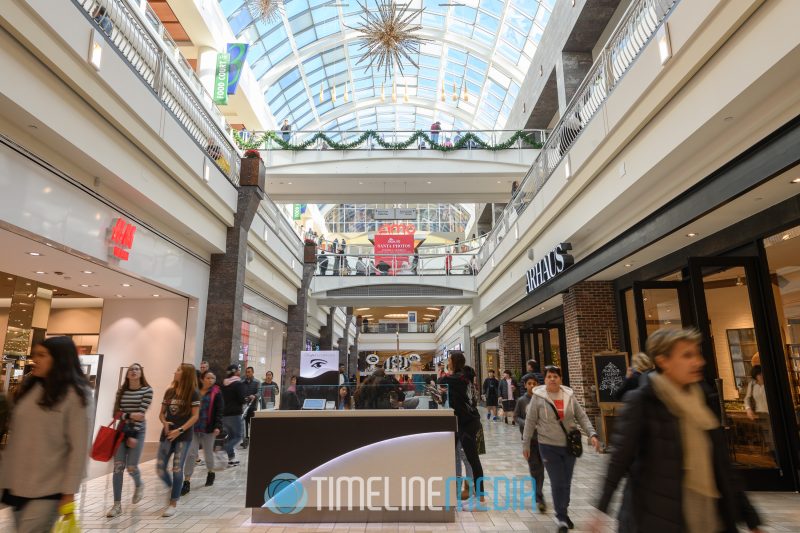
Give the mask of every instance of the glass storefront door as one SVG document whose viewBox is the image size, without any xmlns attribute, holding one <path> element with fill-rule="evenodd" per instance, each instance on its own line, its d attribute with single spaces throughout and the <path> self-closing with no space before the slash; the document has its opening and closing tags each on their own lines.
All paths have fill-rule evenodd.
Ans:
<svg viewBox="0 0 800 533">
<path fill-rule="evenodd" d="M 524 369 L 527 361 L 531 359 L 535 360 L 537 364 L 536 371 L 543 374 L 544 368 L 549 365 L 561 366 L 565 385 L 568 385 L 569 370 L 567 365 L 565 331 L 563 325 L 544 325 L 530 327 L 522 331 L 522 368 Z"/>
<path fill-rule="evenodd" d="M 691 258 L 689 265 L 695 321 L 703 334 L 703 352 L 707 360 L 706 372 L 709 382 L 715 384 L 719 397 L 719 408 L 727 437 L 731 460 L 738 469 L 747 470 L 745 478 L 749 488 L 777 488 L 792 483 L 791 476 L 779 467 L 783 464 L 789 464 L 787 457 L 781 457 L 779 442 L 785 429 L 780 420 L 780 389 L 772 373 L 776 363 L 768 342 L 763 298 L 758 277 L 757 259 L 753 257 L 733 258 Z"/>
<path fill-rule="evenodd" d="M 654 281 L 650 282 L 635 282 L 633 286 L 633 296 L 635 305 L 638 339 L 642 339 L 640 349 L 644 350 L 644 342 L 650 334 L 659 329 L 666 328 L 672 328 L 681 329 L 692 324 L 691 314 L 688 302 L 688 283 L 684 281 Z"/>
</svg>

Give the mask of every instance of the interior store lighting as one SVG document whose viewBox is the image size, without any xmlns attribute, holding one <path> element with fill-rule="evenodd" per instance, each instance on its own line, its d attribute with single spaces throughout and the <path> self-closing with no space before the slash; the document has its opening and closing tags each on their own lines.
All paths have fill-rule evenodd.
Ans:
<svg viewBox="0 0 800 533">
<path fill-rule="evenodd" d="M 425 309 L 429 310 L 438 311 L 436 312 L 440 311 L 440 309 L 436 307 L 428 307 Z"/>
<path fill-rule="evenodd" d="M 102 45 L 103 39 L 94 27 L 91 31 L 90 44 L 87 61 L 93 66 L 95 70 L 99 71 L 101 67 L 102 55 L 103 48 Z"/>
<path fill-rule="evenodd" d="M 672 57 L 672 52 L 668 24 L 666 20 L 656 33 L 656 42 L 657 40 L 661 64 L 663 66 Z"/>
</svg>

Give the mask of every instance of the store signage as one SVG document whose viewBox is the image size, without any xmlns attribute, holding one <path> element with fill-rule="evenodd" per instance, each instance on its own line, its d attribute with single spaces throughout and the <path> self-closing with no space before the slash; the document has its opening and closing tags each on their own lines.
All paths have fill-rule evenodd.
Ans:
<svg viewBox="0 0 800 533">
<path fill-rule="evenodd" d="M 229 57 L 229 62 L 227 84 L 227 94 L 231 95 L 235 94 L 239 81 L 249 45 L 245 43 L 227 43 L 227 53 Z"/>
<path fill-rule="evenodd" d="M 129 258 L 129 252 L 132 247 L 135 233 L 137 228 L 121 218 L 115 218 L 112 222 L 110 240 L 110 255 L 120 260 L 127 261 Z"/>
<path fill-rule="evenodd" d="M 395 235 L 379 234 L 374 236 L 374 243 L 375 261 L 376 267 L 379 263 L 383 262 L 391 266 L 389 273 L 394 274 L 397 269 L 403 266 L 403 263 L 411 263 L 414 250 L 414 240 L 413 235 Z"/>
<path fill-rule="evenodd" d="M 382 208 L 380 209 L 375 209 L 373 213 L 373 218 L 376 220 L 417 220 L 417 208 Z"/>
<path fill-rule="evenodd" d="M 301 220 L 302 214 L 304 214 L 306 210 L 306 204 L 293 204 L 293 212 L 292 216 L 293 220 Z"/>
<path fill-rule="evenodd" d="M 226 53 L 217 55 L 216 69 L 213 90 L 213 100 L 216 104 L 223 105 L 228 105 L 228 94 L 227 90 L 228 86 L 228 73 L 230 61 L 230 56 Z"/>
<path fill-rule="evenodd" d="M 539 261 L 530 269 L 526 273 L 526 293 L 529 294 L 535 291 L 538 287 L 561 274 L 565 270 L 574 264 L 574 260 L 573 256 L 566 253 L 573 248 L 570 243 L 561 243 Z"/>
<path fill-rule="evenodd" d="M 408 332 L 413 333 L 417 332 L 417 311 L 408 311 Z"/>
<path fill-rule="evenodd" d="M 382 208 L 380 209 L 375 209 L 373 213 L 373 218 L 376 220 L 394 220 L 394 212 L 395 212 L 394 208 Z"/>
<path fill-rule="evenodd" d="M 413 208 L 395 208 L 395 220 L 417 220 L 417 209 Z"/>
<path fill-rule="evenodd" d="M 413 236 L 416 231 L 416 226 L 413 224 L 382 224 L 378 229 L 378 234 L 390 234 L 395 235 L 402 234 L 411 235 Z"/>
<path fill-rule="evenodd" d="M 304 381 L 308 385 L 310 381 L 314 384 L 322 384 L 323 378 L 332 378 L 334 383 L 338 382 L 338 375 L 339 351 L 300 351 L 300 381 Z"/>
</svg>

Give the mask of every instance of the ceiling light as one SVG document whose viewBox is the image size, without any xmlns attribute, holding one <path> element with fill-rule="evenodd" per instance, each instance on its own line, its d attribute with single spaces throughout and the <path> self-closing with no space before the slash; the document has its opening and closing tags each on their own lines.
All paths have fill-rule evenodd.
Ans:
<svg viewBox="0 0 800 533">
<path fill-rule="evenodd" d="M 789 234 L 787 233 L 782 236 L 782 240 L 784 240 L 785 241 L 790 239 L 791 238 Z M 11 279 L 10 277 L 9 279 Z"/>
<path fill-rule="evenodd" d="M 43 275 L 47 273 L 43 271 L 42 271 L 37 271 L 34 273 L 41 275 Z"/>
<path fill-rule="evenodd" d="M 436 307 L 426 307 L 426 309 L 430 310 L 437 311 L 437 312 L 441 310 L 440 309 Z"/>
<path fill-rule="evenodd" d="M 368 318 L 374 316 L 371 314 L 365 314 L 367 315 L 362 315 L 362 318 Z"/>
<path fill-rule="evenodd" d="M 270 330 L 274 330 L 275 329 L 274 326 L 270 326 Z"/>
<path fill-rule="evenodd" d="M 36 257 L 41 256 L 42 254 L 38 252 L 28 252 L 27 251 L 28 255 Z"/>
<path fill-rule="evenodd" d="M 541 305 L 540 310 L 544 310 L 545 308 L 546 307 L 542 306 Z"/>
<path fill-rule="evenodd" d="M 14 278 L 12 277 L 8 277 L 6 278 L 10 281 L 13 281 Z"/>
<path fill-rule="evenodd" d="M 49 247 L 53 247 L 53 244 L 49 243 L 45 243 L 45 245 Z"/>
<path fill-rule="evenodd" d="M 789 183 L 796 184 L 800 184 L 800 178 L 795 178 Z"/>
<path fill-rule="evenodd" d="M 631 263 L 627 263 L 624 265 L 626 268 L 630 268 L 632 265 Z"/>
<path fill-rule="evenodd" d="M 294 184 L 291 182 L 286 183 L 289 185 L 290 185 Z"/>
<path fill-rule="evenodd" d="M 356 311 L 363 311 L 370 310 L 370 307 L 366 307 L 362 308 L 357 308 Z"/>
<path fill-rule="evenodd" d="M 81 284 L 80 286 L 85 288 L 89 288 L 91 286 L 88 284 Z"/>
<path fill-rule="evenodd" d="M 83 270 L 82 273 L 87 274 L 93 274 L 93 271 Z"/>
<path fill-rule="evenodd" d="M 672 54 L 671 43 L 668 23 L 664 22 L 661 27 L 657 30 L 655 38 L 658 44 L 658 49 L 660 58 L 660 62 L 662 66 L 671 58 Z"/>
<path fill-rule="evenodd" d="M 384 314 L 385 318 L 407 318 L 409 314 L 405 313 L 395 313 L 391 314 L 387 314 L 385 316 Z"/>
<path fill-rule="evenodd" d="M 160 295 L 158 294 L 153 294 L 152 296 L 156 298 L 160 297 Z"/>
<path fill-rule="evenodd" d="M 691 232 L 686 234 L 687 237 L 692 238 L 697 236 L 697 233 Z"/>
<path fill-rule="evenodd" d="M 429 185 L 433 183 L 431 181 L 427 181 L 427 185 L 428 183 Z"/>
<path fill-rule="evenodd" d="M 365 183 L 361 182 L 358 182 L 359 185 L 363 185 Z"/>
<path fill-rule="evenodd" d="M 743 284 L 743 282 L 740 276 L 737 276 L 736 281 L 736 286 L 742 286 Z"/>
<path fill-rule="evenodd" d="M 124 296 L 120 294 L 116 294 L 116 297 L 119 298 L 123 298 Z"/>
<path fill-rule="evenodd" d="M 122 287 L 129 287 L 132 285 L 128 283 L 124 283 L 123 282 Z"/>
<path fill-rule="evenodd" d="M 25 285 L 27 286 L 31 286 L 31 283 L 30 282 L 26 282 Z"/>
</svg>

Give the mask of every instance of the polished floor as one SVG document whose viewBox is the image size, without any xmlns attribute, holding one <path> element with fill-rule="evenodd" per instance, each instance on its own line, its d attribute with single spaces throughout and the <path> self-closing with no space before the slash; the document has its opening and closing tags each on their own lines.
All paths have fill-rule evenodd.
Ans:
<svg viewBox="0 0 800 533">
<path fill-rule="evenodd" d="M 449 531 L 519 531 L 552 532 L 556 530 L 551 510 L 544 514 L 529 510 L 519 511 L 457 512 L 457 522 L 448 524 L 360 524 L 250 525 L 250 511 L 243 507 L 246 458 L 243 453 L 241 466 L 219 473 L 215 485 L 209 489 L 202 486 L 206 472 L 204 467 L 198 467 L 194 476 L 197 482 L 190 493 L 179 501 L 178 514 L 170 519 L 159 517 L 167 499 L 167 490 L 155 476 L 155 461 L 144 462 L 141 467 L 146 486 L 145 497 L 138 505 L 131 505 L 132 482 L 126 477 L 123 493 L 123 515 L 113 519 L 105 518 L 105 513 L 112 503 L 111 475 L 102 475 L 86 482 L 80 497 L 81 522 L 84 532 L 118 531 L 143 532 L 220 532 L 345 531 L 367 531 L 372 530 L 406 532 Z M 525 475 L 527 466 L 521 455 L 519 433 L 516 427 L 497 422 L 489 423 L 484 420 L 488 453 L 482 457 L 486 476 Z M 596 497 L 607 457 L 588 451 L 578 462 L 574 479 L 570 514 L 576 525 L 576 532 L 584 531 L 594 511 L 590 504 Z M 800 495 L 789 493 L 755 493 L 750 496 L 768 522 L 765 532 L 800 532 Z M 9 509 L 0 512 L 0 531 L 13 531 Z M 613 518 L 605 521 L 607 532 L 616 530 Z M 549 485 L 546 481 L 545 494 L 549 503 Z"/>
</svg>

